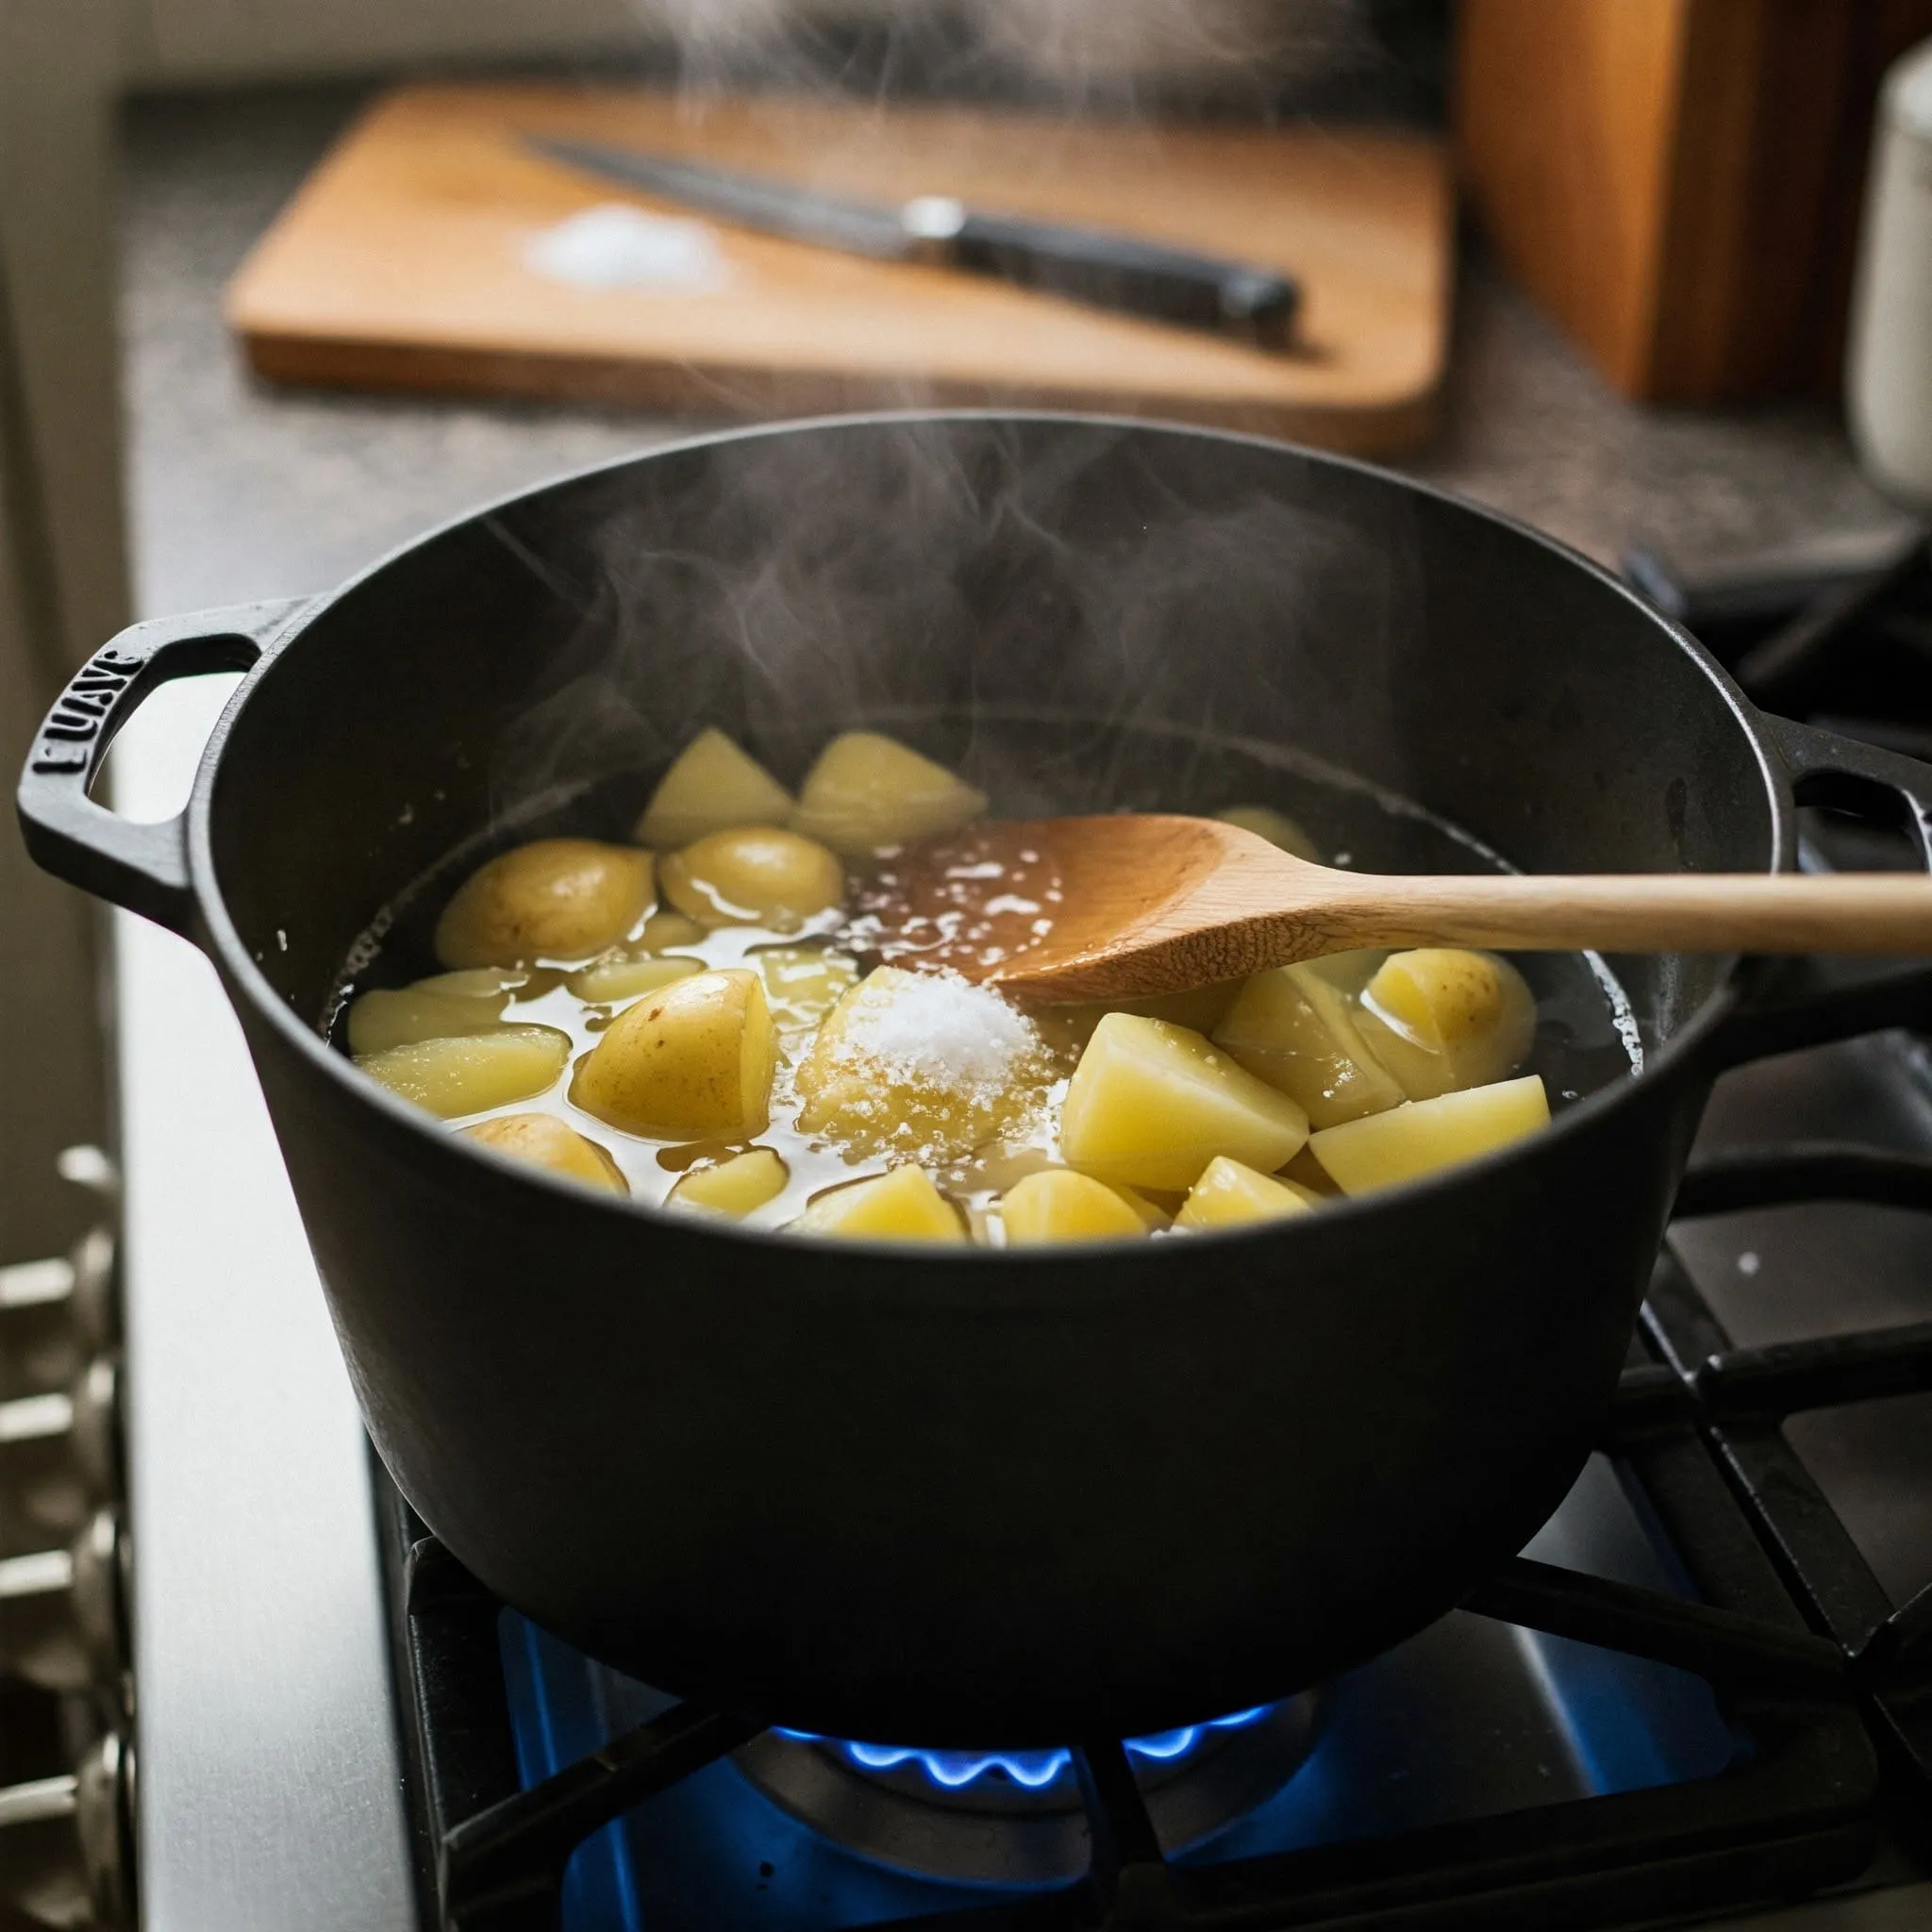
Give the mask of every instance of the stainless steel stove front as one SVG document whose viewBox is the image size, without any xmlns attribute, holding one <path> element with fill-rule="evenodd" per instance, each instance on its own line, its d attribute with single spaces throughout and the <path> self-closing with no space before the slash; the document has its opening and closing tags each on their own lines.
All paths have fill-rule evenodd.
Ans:
<svg viewBox="0 0 1932 1932">
<path fill-rule="evenodd" d="M 269 1122 L 238 1028 L 210 967 L 189 944 L 135 918 L 117 915 L 114 927 L 125 1244 L 126 1446 L 133 1549 L 140 1902 L 144 1932 L 414 1932 L 418 1920 L 404 1830 L 400 1767 L 386 1652 L 365 1441 Z M 170 811 L 224 691 L 198 684 L 161 693 L 142 713 L 146 730 L 116 749 L 116 804 L 136 816 Z"/>
</svg>

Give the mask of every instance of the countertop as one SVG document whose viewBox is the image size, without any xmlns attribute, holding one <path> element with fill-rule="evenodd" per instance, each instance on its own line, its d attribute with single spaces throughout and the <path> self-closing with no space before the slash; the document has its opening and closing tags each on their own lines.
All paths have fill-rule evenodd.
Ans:
<svg viewBox="0 0 1932 1932">
<path fill-rule="evenodd" d="M 523 485 L 706 426 L 615 411 L 271 390 L 250 378 L 220 318 L 225 280 L 365 95 L 341 87 L 140 102 L 125 125 L 123 298 L 138 605 L 144 615 L 323 589 L 428 525 Z M 1815 405 L 1725 414 L 1641 410 L 1613 395 L 1543 318 L 1472 247 L 1463 259 L 1444 421 L 1437 441 L 1398 466 L 1524 517 L 1607 562 L 1635 541 L 1707 557 L 1773 550 L 1800 539 L 1904 527 L 1904 520 L 1858 475 L 1835 414 Z"/>
</svg>

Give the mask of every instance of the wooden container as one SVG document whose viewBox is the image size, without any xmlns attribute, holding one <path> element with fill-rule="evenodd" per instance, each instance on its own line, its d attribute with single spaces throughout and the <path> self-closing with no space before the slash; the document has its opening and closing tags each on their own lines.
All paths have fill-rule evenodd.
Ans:
<svg viewBox="0 0 1932 1932">
<path fill-rule="evenodd" d="M 1645 401 L 1708 405 L 1836 389 L 1874 104 L 1882 72 L 1897 54 L 1932 31 L 1932 0 L 1462 0 L 1457 31 L 1457 115 L 1460 160 L 1471 197 L 1506 267 L 1548 308 L 1622 392 Z"/>
</svg>

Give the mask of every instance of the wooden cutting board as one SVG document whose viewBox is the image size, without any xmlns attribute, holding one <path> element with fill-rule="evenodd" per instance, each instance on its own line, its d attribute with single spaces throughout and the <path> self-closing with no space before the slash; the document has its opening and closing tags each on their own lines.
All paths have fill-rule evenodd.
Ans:
<svg viewBox="0 0 1932 1932">
<path fill-rule="evenodd" d="M 381 98 L 327 156 L 236 275 L 226 307 L 255 371 L 275 382 L 591 399 L 659 410 L 753 415 L 929 404 L 1031 406 L 1143 413 L 1255 429 L 1357 452 L 1391 451 L 1427 434 L 1443 371 L 1451 275 L 1453 194 L 1439 143 L 1398 133 L 1080 123 L 1014 113 L 522 86 L 407 86 Z M 1104 225 L 1289 270 L 1304 285 L 1303 343 L 1286 355 L 1080 307 L 963 273 L 869 260 L 722 225 L 695 238 L 716 257 L 702 275 L 620 287 L 591 287 L 532 267 L 529 251 L 567 219 L 617 202 L 655 218 L 690 215 L 551 162 L 521 144 L 525 131 L 565 134 L 720 162 L 882 202 L 941 192 L 986 208 Z"/>
</svg>

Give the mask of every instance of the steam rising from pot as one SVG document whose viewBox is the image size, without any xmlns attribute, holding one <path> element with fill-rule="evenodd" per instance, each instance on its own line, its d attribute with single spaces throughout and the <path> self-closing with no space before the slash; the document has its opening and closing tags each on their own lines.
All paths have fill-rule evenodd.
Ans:
<svg viewBox="0 0 1932 1932">
<path fill-rule="evenodd" d="M 499 812 L 512 812 L 535 795 L 662 765 L 705 724 L 720 724 L 793 781 L 826 737 L 861 724 L 896 731 L 970 775 L 1013 815 L 1166 804 L 1192 791 L 1210 740 L 1240 739 L 1253 719 L 1291 707 L 1301 743 L 1329 761 L 1399 785 L 1402 759 L 1386 723 L 1404 642 L 1419 634 L 1416 578 L 1402 531 L 1374 545 L 1329 512 L 1261 488 L 1262 462 L 1238 442 L 1159 437 L 1144 459 L 1118 463 L 1125 429 L 1069 436 L 1050 420 L 908 417 L 791 435 L 755 435 L 653 463 L 568 561 L 541 564 L 578 616 L 501 745 L 491 789 Z M 1059 751 L 1046 763 L 1003 751 L 997 720 L 1060 720 Z M 508 513 L 494 525 L 504 541 L 537 563 Z M 1171 742 L 1174 755 L 1149 763 L 1149 737 Z"/>
<path fill-rule="evenodd" d="M 1255 104 L 1284 85 L 1360 67 L 1374 58 L 1364 0 L 958 0 L 950 8 L 925 0 L 638 0 L 649 27 L 670 34 L 682 84 L 694 89 L 750 81 L 791 89 L 850 89 L 868 72 L 888 87 L 909 80 L 944 89 L 1023 88 L 1065 101 L 1119 108 L 1183 96 L 1242 94 Z"/>
<path fill-rule="evenodd" d="M 1411 575 L 1322 511 L 1229 482 L 1244 466 L 1192 458 L 1149 470 L 1131 504 L 1092 478 L 1108 443 L 1000 425 L 905 421 L 891 433 L 751 441 L 718 458 L 653 467 L 651 501 L 615 507 L 562 586 L 580 621 L 501 747 L 492 781 L 499 813 L 561 787 L 662 765 L 706 724 L 724 725 L 793 780 L 827 735 L 861 723 L 894 728 L 967 771 L 1008 811 L 1172 803 L 1186 771 L 1148 772 L 1144 732 L 1188 741 L 1240 732 L 1271 691 L 1290 690 L 1308 724 L 1302 742 L 1374 771 L 1399 764 L 1375 739 L 1396 640 L 1410 632 Z M 709 89 L 759 84 L 791 94 L 1025 89 L 1112 113 L 1208 94 L 1261 109 L 1285 80 L 1363 59 L 1365 0 L 964 0 L 951 8 L 894 0 L 652 0 L 647 18 L 670 31 L 694 115 Z M 976 724 L 1014 713 L 1067 719 L 1064 756 L 1049 769 L 1003 770 L 1000 735 Z M 854 15 L 871 24 L 869 52 L 855 54 Z M 928 400 L 911 379 L 898 397 L 909 408 Z"/>
</svg>

